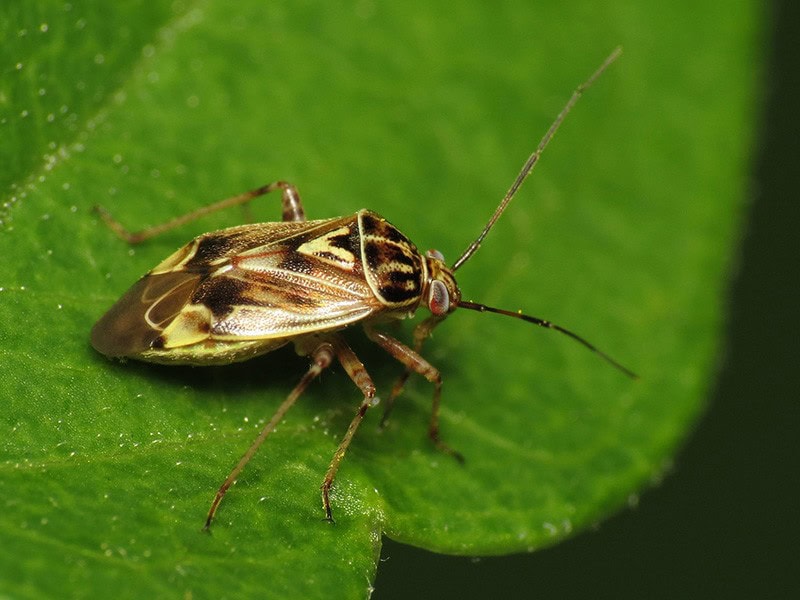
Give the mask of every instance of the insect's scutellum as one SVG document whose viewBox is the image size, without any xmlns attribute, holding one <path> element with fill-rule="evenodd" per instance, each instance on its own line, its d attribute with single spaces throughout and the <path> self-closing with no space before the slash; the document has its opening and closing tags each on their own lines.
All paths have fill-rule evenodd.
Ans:
<svg viewBox="0 0 800 600">
<path fill-rule="evenodd" d="M 234 227 L 200 235 L 159 264 L 130 288 L 93 327 L 90 339 L 94 348 L 105 355 L 171 364 L 224 364 L 246 360 L 293 342 L 297 352 L 312 359 L 309 368 L 219 488 L 204 522 L 207 530 L 224 495 L 253 455 L 310 383 L 337 360 L 364 397 L 332 458 L 321 487 L 325 519 L 333 521 L 329 493 L 341 462 L 367 410 L 376 403 L 376 388 L 364 366 L 338 331 L 360 322 L 368 338 L 405 367 L 386 400 L 383 424 L 411 372 L 423 376 L 435 387 L 428 433 L 435 447 L 463 463 L 463 456 L 441 440 L 439 433 L 439 412 L 442 379 L 438 370 L 420 355 L 422 346 L 435 327 L 457 308 L 506 315 L 561 332 L 580 343 L 631 378 L 637 376 L 577 334 L 543 319 L 463 300 L 453 273 L 472 257 L 533 168 L 575 102 L 621 53 L 618 47 L 583 85 L 577 88 L 527 161 L 480 234 L 449 268 L 437 250 L 421 254 L 414 243 L 381 216 L 365 208 L 350 216 L 307 222 L 299 194 L 293 186 L 281 180 L 213 204 L 149 229 L 132 233 L 98 207 L 102 220 L 123 240 L 135 244 L 220 209 L 243 204 L 272 191 L 281 191 L 283 221 Z M 422 305 L 432 314 L 415 327 L 412 348 L 376 328 L 383 321 L 408 318 Z"/>
</svg>

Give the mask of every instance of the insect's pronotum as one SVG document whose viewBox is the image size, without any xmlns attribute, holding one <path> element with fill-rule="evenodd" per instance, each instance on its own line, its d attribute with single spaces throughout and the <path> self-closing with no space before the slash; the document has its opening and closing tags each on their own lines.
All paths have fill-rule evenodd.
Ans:
<svg viewBox="0 0 800 600">
<path fill-rule="evenodd" d="M 205 207 L 155 227 L 132 234 L 99 207 L 102 218 L 112 230 L 129 243 L 137 243 L 209 213 L 246 202 L 278 189 L 282 199 L 282 221 L 239 226 L 201 235 L 163 261 L 131 287 L 92 328 L 91 341 L 96 350 L 111 357 L 126 357 L 159 363 L 202 365 L 233 363 L 264 354 L 292 342 L 299 354 L 310 357 L 312 364 L 219 488 L 208 512 L 205 527 L 209 527 L 223 496 L 259 447 L 312 380 L 337 359 L 364 397 L 334 454 L 320 489 L 326 518 L 333 521 L 329 493 L 343 457 L 367 410 L 377 402 L 375 386 L 366 369 L 338 332 L 344 328 L 361 322 L 367 337 L 406 367 L 388 395 L 384 420 L 412 371 L 426 378 L 434 387 L 429 436 L 437 448 L 462 462 L 462 456 L 440 439 L 439 414 L 442 380 L 439 371 L 420 355 L 421 347 L 434 328 L 457 308 L 508 315 L 568 335 L 629 376 L 634 374 L 576 334 L 543 319 L 464 300 L 453 274 L 473 255 L 535 165 L 539 157 L 578 98 L 622 52 L 617 48 L 570 98 L 524 166 L 480 234 L 450 267 L 437 250 L 421 254 L 410 240 L 381 216 L 367 209 L 345 217 L 307 221 L 299 195 L 292 185 L 279 181 Z M 413 349 L 378 329 L 376 323 L 410 317 L 422 305 L 432 314 L 415 327 Z"/>
</svg>

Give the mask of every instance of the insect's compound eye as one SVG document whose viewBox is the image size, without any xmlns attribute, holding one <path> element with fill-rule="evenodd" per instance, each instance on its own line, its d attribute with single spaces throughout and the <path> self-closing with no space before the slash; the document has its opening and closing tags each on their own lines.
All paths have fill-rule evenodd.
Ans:
<svg viewBox="0 0 800 600">
<path fill-rule="evenodd" d="M 426 251 L 426 257 L 434 259 L 445 263 L 445 259 L 443 255 L 440 251 L 433 249 Z"/>
<path fill-rule="evenodd" d="M 448 313 L 450 306 L 450 296 L 446 286 L 441 280 L 434 280 L 430 283 L 428 302 L 428 307 L 432 314 L 438 316 L 443 315 Z"/>
</svg>

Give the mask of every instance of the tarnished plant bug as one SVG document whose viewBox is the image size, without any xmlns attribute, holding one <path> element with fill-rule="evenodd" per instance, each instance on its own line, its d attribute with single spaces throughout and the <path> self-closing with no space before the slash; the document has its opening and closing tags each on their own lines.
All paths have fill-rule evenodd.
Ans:
<svg viewBox="0 0 800 600">
<path fill-rule="evenodd" d="M 435 327 L 457 308 L 502 314 L 561 332 L 589 349 L 630 377 L 635 375 L 577 334 L 543 319 L 464 300 L 453 274 L 472 257 L 538 161 L 539 157 L 577 100 L 621 53 L 618 47 L 589 78 L 576 89 L 525 164 L 482 231 L 450 267 L 437 250 L 421 254 L 413 242 L 381 216 L 367 209 L 345 217 L 307 221 L 300 198 L 293 185 L 279 181 L 212 204 L 162 224 L 132 234 L 100 207 L 96 208 L 104 221 L 122 240 L 135 244 L 214 211 L 246 203 L 271 191 L 281 191 L 283 221 L 243 225 L 200 235 L 148 272 L 118 300 L 92 328 L 91 343 L 102 354 L 168 364 L 208 365 L 234 363 L 266 353 L 292 342 L 298 354 L 312 359 L 308 369 L 219 488 L 208 513 L 204 527 L 208 528 L 224 495 L 250 459 L 312 380 L 337 359 L 364 397 L 333 456 L 320 489 L 326 520 L 333 521 L 329 493 L 344 455 L 367 410 L 378 402 L 372 377 L 338 332 L 360 322 L 368 338 L 405 366 L 387 399 L 384 421 L 411 372 L 425 377 L 434 387 L 429 436 L 436 447 L 463 463 L 463 457 L 439 438 L 439 411 L 442 381 L 439 371 L 420 355 L 421 347 Z M 410 317 L 423 305 L 432 314 L 415 327 L 412 348 L 378 330 L 376 323 Z"/>
</svg>

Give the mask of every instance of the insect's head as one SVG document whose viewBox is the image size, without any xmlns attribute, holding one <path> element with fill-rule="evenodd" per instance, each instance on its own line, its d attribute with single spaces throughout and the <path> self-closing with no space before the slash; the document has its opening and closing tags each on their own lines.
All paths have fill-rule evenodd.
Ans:
<svg viewBox="0 0 800 600">
<path fill-rule="evenodd" d="M 450 267 L 445 264 L 443 255 L 437 250 L 429 250 L 425 255 L 428 277 L 425 283 L 424 299 L 429 310 L 436 316 L 445 316 L 457 307 L 461 299 L 461 293 Z"/>
</svg>

